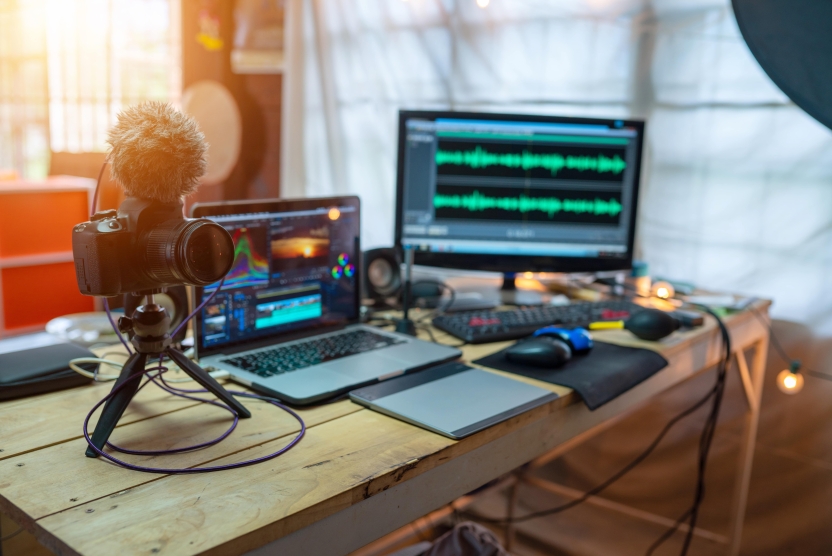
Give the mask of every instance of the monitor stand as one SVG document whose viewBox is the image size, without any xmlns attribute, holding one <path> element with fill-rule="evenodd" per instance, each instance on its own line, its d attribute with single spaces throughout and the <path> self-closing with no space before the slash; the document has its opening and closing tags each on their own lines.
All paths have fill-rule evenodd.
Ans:
<svg viewBox="0 0 832 556">
<path fill-rule="evenodd" d="M 501 303 L 505 305 L 525 306 L 532 305 L 542 305 L 544 302 L 543 296 L 540 292 L 525 290 L 517 290 L 516 283 L 515 274 L 509 273 L 505 273 L 503 277 L 503 282 L 499 292 L 500 294 Z"/>
</svg>

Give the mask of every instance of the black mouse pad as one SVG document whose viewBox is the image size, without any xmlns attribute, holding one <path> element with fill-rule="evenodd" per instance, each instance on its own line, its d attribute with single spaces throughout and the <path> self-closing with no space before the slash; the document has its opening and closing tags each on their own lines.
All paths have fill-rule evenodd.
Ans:
<svg viewBox="0 0 832 556">
<path fill-rule="evenodd" d="M 561 368 L 547 369 L 512 362 L 505 358 L 505 349 L 475 361 L 474 363 L 487 367 L 571 388 L 578 392 L 590 410 L 594 410 L 640 383 L 668 365 L 667 361 L 658 353 L 646 349 L 626 347 L 595 341 L 593 350 L 587 355 L 575 356 Z"/>
</svg>

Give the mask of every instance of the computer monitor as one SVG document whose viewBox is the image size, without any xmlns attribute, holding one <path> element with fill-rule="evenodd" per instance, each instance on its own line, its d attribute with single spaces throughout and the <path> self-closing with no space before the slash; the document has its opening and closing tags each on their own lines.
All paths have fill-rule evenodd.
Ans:
<svg viewBox="0 0 832 556">
<path fill-rule="evenodd" d="M 507 273 L 534 271 L 570 272 L 628 269 L 632 262 L 644 125 L 643 121 L 456 112 L 402 111 L 399 118 L 396 244 L 415 249 L 415 264 L 445 267 L 496 271 Z"/>
</svg>

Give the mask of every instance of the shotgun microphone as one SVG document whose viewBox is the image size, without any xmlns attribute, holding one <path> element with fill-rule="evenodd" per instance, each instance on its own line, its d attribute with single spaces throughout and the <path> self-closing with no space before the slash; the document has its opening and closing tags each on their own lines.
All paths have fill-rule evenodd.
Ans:
<svg viewBox="0 0 832 556">
<path fill-rule="evenodd" d="M 207 145 L 203 134 L 193 118 L 162 102 L 147 102 L 127 109 L 119 115 L 118 122 L 109 132 L 107 141 L 111 148 L 109 156 L 112 177 L 123 187 L 127 196 L 158 201 L 164 203 L 179 203 L 182 198 L 194 192 L 199 184 L 199 178 L 204 175 L 207 167 Z"/>
<path fill-rule="evenodd" d="M 94 296 L 112 296 L 134 292 L 146 292 L 179 285 L 207 286 L 220 280 L 231 268 L 234 258 L 234 246 L 230 234 L 219 224 L 207 219 L 188 219 L 184 217 L 182 198 L 196 189 L 206 169 L 206 144 L 197 124 L 191 117 L 162 102 L 149 102 L 123 110 L 107 137 L 112 149 L 109 155 L 113 178 L 123 187 L 128 196 L 117 210 L 99 211 L 88 221 L 75 226 L 72 237 L 77 280 L 81 293 Z"/>
</svg>

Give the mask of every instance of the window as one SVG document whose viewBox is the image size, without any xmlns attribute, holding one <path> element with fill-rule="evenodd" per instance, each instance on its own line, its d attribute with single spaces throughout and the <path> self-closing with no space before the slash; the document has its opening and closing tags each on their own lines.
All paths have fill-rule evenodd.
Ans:
<svg viewBox="0 0 832 556">
<path fill-rule="evenodd" d="M 180 4 L 175 0 L 0 0 L 0 167 L 16 169 L 23 177 L 35 178 L 47 175 L 49 151 L 100 152 L 106 150 L 106 132 L 124 107 L 147 100 L 178 101 L 181 88 Z"/>
<path fill-rule="evenodd" d="M 45 51 L 45 29 L 42 23 L 44 18 L 45 4 L 43 0 L 0 0 L 0 171 L 12 170 L 23 176 L 41 176 L 46 174 L 48 169 L 48 123 Z"/>
</svg>

